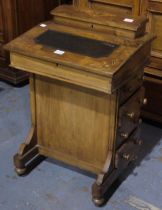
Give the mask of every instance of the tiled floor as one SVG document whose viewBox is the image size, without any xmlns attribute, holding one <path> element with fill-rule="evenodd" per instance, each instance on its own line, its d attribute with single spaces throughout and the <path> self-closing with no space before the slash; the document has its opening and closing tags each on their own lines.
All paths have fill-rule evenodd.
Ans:
<svg viewBox="0 0 162 210">
<path fill-rule="evenodd" d="M 23 142 L 28 132 L 30 125 L 29 96 L 29 90 L 27 85 L 21 88 L 15 88 L 0 81 L 0 210 L 93 210 L 98 209 L 91 201 L 91 186 L 94 181 L 93 176 L 88 176 L 62 164 L 53 161 L 48 159 L 42 163 L 26 177 L 18 177 L 15 173 L 12 161 L 12 157 L 17 151 L 19 144 Z M 139 162 L 126 178 L 126 173 L 121 176 L 122 183 L 121 183 L 113 194 L 106 206 L 105 206 L 100 209 L 107 210 L 162 210 L 162 129 L 148 124 L 142 124 L 142 135 L 144 142 Z"/>
</svg>

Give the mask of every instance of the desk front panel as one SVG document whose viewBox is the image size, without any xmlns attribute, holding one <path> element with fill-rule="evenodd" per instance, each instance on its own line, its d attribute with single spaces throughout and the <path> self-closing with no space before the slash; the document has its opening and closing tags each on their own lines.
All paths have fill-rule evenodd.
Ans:
<svg viewBox="0 0 162 210">
<path fill-rule="evenodd" d="M 43 154 L 46 153 L 50 156 L 68 163 L 95 172 L 102 170 L 102 168 L 106 160 L 111 141 L 110 135 L 115 125 L 110 121 L 113 116 L 115 119 L 115 106 L 113 105 L 114 111 L 111 111 L 111 98 L 109 95 L 77 86 L 62 82 L 52 79 L 44 78 L 40 76 L 36 76 L 36 110 L 37 122 L 38 144 Z"/>
</svg>

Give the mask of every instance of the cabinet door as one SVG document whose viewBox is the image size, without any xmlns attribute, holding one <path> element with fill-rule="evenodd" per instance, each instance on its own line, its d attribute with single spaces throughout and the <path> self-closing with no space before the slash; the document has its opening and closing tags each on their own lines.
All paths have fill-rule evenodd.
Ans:
<svg viewBox="0 0 162 210">
<path fill-rule="evenodd" d="M 132 15 L 133 14 L 138 15 L 139 13 L 140 4 L 140 0 L 115 0 L 117 1 L 111 0 L 91 0 L 92 9 L 93 8 L 105 10 L 111 13 L 115 13 L 124 14 Z"/>
<path fill-rule="evenodd" d="M 0 1 L 2 13 L 0 14 L 2 14 L 3 26 L 4 42 L 6 43 L 10 41 L 11 40 L 16 37 L 17 33 L 16 15 L 16 0 L 2 0 Z"/>
<path fill-rule="evenodd" d="M 15 6 L 16 0 L 0 0 L 0 68 L 5 66 L 5 69 L 9 59 L 8 53 L 3 49 L 3 45 L 11 40 L 15 37 L 17 31 L 15 17 Z"/>
<path fill-rule="evenodd" d="M 3 26 L 2 23 L 3 25 L 2 16 L 2 10 L 1 1 L 0 4 L 0 56 L 2 56 L 2 50 L 3 36 Z"/>
<path fill-rule="evenodd" d="M 141 12 L 143 15 L 147 15 L 149 19 L 149 22 L 147 30 L 156 34 L 157 36 L 152 45 L 152 61 L 150 65 L 152 67 L 162 69 L 162 31 L 162 1 L 160 0 L 143 0 L 143 2 L 141 6 Z"/>
<path fill-rule="evenodd" d="M 50 16 L 50 10 L 54 9 L 55 7 L 64 2 L 65 1 L 57 0 L 39 0 L 39 2 L 38 4 L 38 0 L 16 0 L 16 8 L 17 22 L 19 35 L 28 30 L 37 24 L 45 20 L 52 18 L 52 16 Z"/>
<path fill-rule="evenodd" d="M 4 41 L 4 32 L 3 17 L 3 13 L 1 1 L 0 2 L 0 55 L 1 59 L 0 57 L 1 60 L 3 56 L 4 57 L 3 45 Z"/>
</svg>

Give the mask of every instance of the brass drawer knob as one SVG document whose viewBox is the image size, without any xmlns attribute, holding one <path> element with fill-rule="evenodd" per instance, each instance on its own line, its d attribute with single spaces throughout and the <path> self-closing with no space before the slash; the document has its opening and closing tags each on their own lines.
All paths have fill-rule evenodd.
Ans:
<svg viewBox="0 0 162 210">
<path fill-rule="evenodd" d="M 134 141 L 135 143 L 136 144 L 140 146 L 144 143 L 143 142 L 140 138 L 140 140 L 136 140 Z"/>
<path fill-rule="evenodd" d="M 125 153 L 123 155 L 123 159 L 127 160 L 127 162 L 130 158 L 130 155 Z"/>
<path fill-rule="evenodd" d="M 143 103 L 143 105 L 147 105 L 148 103 L 148 99 L 146 98 L 144 98 Z"/>
<path fill-rule="evenodd" d="M 127 139 L 129 135 L 130 134 L 126 133 L 123 132 L 119 135 L 125 139 Z"/>
<path fill-rule="evenodd" d="M 140 147 L 143 143 L 143 141 L 142 140 L 138 140 L 138 144 Z"/>
<path fill-rule="evenodd" d="M 131 119 L 134 119 L 135 117 L 135 113 L 133 112 L 129 113 L 127 113 L 127 117 Z"/>
</svg>

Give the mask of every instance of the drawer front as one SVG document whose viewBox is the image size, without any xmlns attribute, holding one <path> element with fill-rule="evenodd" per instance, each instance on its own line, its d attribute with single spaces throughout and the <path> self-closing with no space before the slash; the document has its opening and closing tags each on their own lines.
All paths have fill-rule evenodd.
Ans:
<svg viewBox="0 0 162 210">
<path fill-rule="evenodd" d="M 143 83 L 143 70 L 142 72 L 138 72 L 140 73 L 138 74 L 133 78 L 130 80 L 121 88 L 120 92 L 120 96 L 119 103 L 120 105 L 124 103 L 131 95 L 134 95 L 132 94 L 136 92 L 135 91 L 141 87 Z"/>
<path fill-rule="evenodd" d="M 116 147 L 118 147 L 127 140 L 132 132 L 136 129 L 139 124 L 139 119 L 140 115 L 141 107 L 143 103 L 144 95 L 144 88 L 142 87 L 119 109 L 118 124 L 117 142 Z"/>
<path fill-rule="evenodd" d="M 142 141 L 140 139 L 140 133 L 138 128 L 137 130 L 135 130 L 129 138 L 127 142 L 120 147 L 116 152 L 115 161 L 115 167 L 118 169 L 122 169 L 128 165 L 131 162 L 138 159 L 139 151 L 140 148 L 142 144 Z"/>
</svg>

